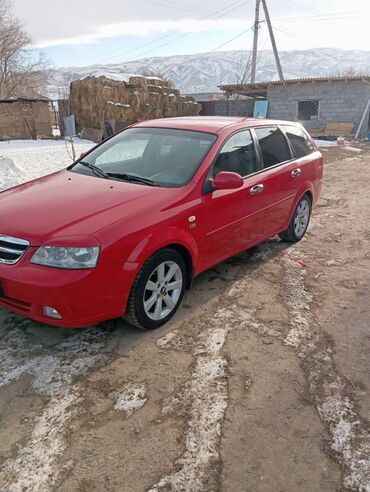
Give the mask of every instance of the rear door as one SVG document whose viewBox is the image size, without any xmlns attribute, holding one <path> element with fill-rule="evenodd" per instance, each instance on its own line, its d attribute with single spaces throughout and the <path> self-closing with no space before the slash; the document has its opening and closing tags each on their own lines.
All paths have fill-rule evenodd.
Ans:
<svg viewBox="0 0 370 492">
<path fill-rule="evenodd" d="M 262 240 L 281 231 L 286 225 L 298 190 L 301 186 L 303 178 L 303 174 L 297 163 L 292 149 L 283 131 L 276 124 L 264 127 L 258 127 L 254 129 L 262 161 L 263 171 L 260 176 L 260 181 L 264 191 L 260 193 L 265 195 L 264 208 L 259 210 L 258 235 L 259 239 Z"/>
<path fill-rule="evenodd" d="M 282 129 L 291 145 L 296 159 L 296 170 L 295 172 L 300 174 L 300 184 L 303 186 L 299 193 L 303 193 L 308 186 L 312 185 L 314 202 L 316 200 L 320 193 L 323 174 L 323 161 L 321 153 L 316 148 L 310 137 L 309 137 L 304 129 L 296 125 L 282 125 Z"/>
</svg>

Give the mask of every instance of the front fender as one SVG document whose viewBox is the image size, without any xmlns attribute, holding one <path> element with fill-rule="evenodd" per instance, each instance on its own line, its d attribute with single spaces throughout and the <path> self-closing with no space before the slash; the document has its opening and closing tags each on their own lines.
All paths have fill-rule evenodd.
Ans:
<svg viewBox="0 0 370 492">
<path fill-rule="evenodd" d="M 198 257 L 199 256 L 197 243 L 192 235 L 181 228 L 176 226 L 171 226 L 156 232 L 151 232 L 137 244 L 128 257 L 124 268 L 132 271 L 133 269 L 138 272 L 140 268 L 148 258 L 158 251 L 172 244 L 180 245 L 187 250 L 191 258 L 194 270 L 197 271 Z"/>
</svg>

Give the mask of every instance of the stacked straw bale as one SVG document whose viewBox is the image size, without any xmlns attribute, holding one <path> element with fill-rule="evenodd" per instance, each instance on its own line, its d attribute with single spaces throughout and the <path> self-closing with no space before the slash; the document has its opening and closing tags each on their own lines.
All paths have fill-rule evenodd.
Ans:
<svg viewBox="0 0 370 492">
<path fill-rule="evenodd" d="M 87 128 L 102 128 L 104 121 L 111 121 L 115 130 L 138 121 L 156 118 L 163 118 L 175 116 L 187 116 L 198 115 L 201 107 L 192 96 L 182 96 L 179 90 L 173 88 L 169 82 L 156 77 L 128 76 L 122 80 L 108 79 L 109 75 L 88 77 L 71 83 L 70 98 L 70 105 L 71 113 L 75 115 L 78 129 Z"/>
</svg>

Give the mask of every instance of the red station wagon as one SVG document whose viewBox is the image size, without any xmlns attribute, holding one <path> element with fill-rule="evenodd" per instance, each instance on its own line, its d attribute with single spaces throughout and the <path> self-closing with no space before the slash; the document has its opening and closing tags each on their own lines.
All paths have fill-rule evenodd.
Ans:
<svg viewBox="0 0 370 492">
<path fill-rule="evenodd" d="M 323 160 L 313 141 L 300 124 L 283 121 L 218 117 L 185 117 L 148 121 L 133 125 L 94 148 L 68 168 L 0 193 L 0 305 L 38 321 L 63 327 L 84 327 L 106 320 L 123 316 L 132 324 L 145 329 L 157 328 L 170 319 L 180 305 L 185 289 L 190 286 L 194 277 L 214 265 L 277 234 L 285 241 L 300 241 L 307 230 L 312 207 L 320 195 L 323 172 Z"/>
</svg>

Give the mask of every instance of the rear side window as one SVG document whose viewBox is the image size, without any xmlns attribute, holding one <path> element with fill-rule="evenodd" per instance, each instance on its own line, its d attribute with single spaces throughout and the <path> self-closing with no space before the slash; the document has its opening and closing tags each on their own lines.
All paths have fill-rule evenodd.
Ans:
<svg viewBox="0 0 370 492">
<path fill-rule="evenodd" d="M 254 143 L 251 134 L 249 130 L 245 130 L 237 133 L 230 137 L 222 148 L 213 168 L 213 177 L 220 172 L 223 171 L 235 172 L 244 177 L 257 171 L 257 158 Z"/>
<path fill-rule="evenodd" d="M 289 160 L 292 158 L 290 149 L 287 140 L 278 127 L 264 127 L 262 128 L 256 128 L 255 130 L 259 143 L 263 159 L 264 169 Z"/>
<path fill-rule="evenodd" d="M 303 157 L 313 152 L 314 148 L 310 140 L 306 134 L 303 130 L 297 127 L 291 126 L 286 126 L 282 128 L 284 128 L 286 135 L 290 142 L 297 158 Z"/>
</svg>

